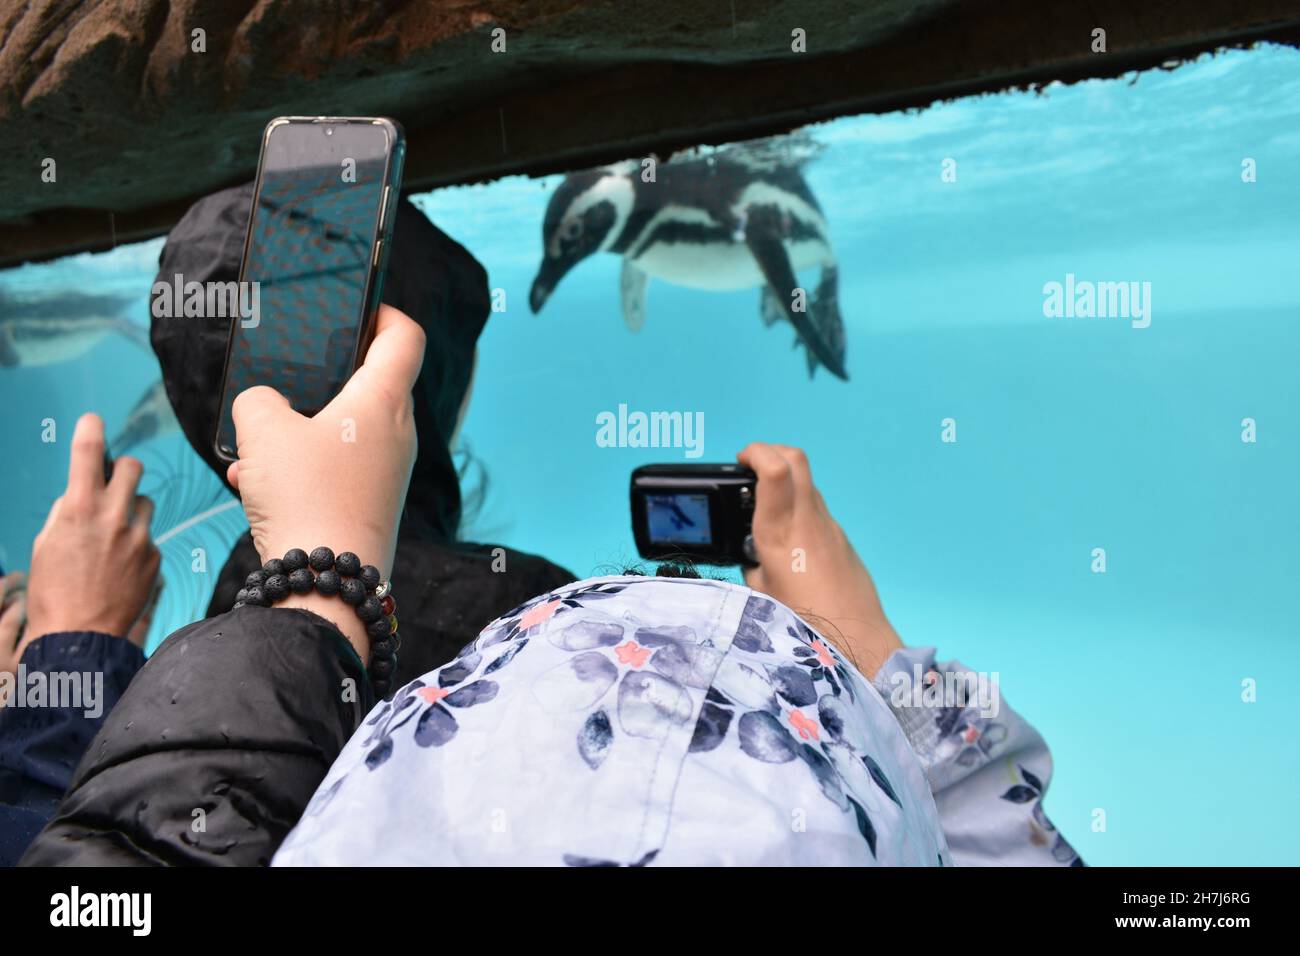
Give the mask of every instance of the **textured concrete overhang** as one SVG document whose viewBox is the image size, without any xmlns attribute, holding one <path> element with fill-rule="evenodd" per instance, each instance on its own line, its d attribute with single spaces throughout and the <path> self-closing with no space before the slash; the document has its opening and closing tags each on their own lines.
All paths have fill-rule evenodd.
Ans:
<svg viewBox="0 0 1300 956">
<path fill-rule="evenodd" d="M 1124 73 L 1258 40 L 1300 43 L 1300 0 L 1090 0 L 659 0 L 649 3 L 607 0 L 100 0 L 8 0 L 0 18 L 0 266 L 160 235 L 199 195 L 253 176 L 261 128 L 275 114 L 390 115 L 406 125 L 409 146 L 406 186 L 416 190 L 519 173 L 539 174 L 780 131 L 838 115 L 925 106 L 939 99 L 1015 86 Z M 1106 53 L 1093 52 L 1093 30 L 1106 30 Z M 56 182 L 41 181 L 46 158 L 55 159 Z M 804 31 L 806 52 L 794 52 L 795 31 Z"/>
</svg>

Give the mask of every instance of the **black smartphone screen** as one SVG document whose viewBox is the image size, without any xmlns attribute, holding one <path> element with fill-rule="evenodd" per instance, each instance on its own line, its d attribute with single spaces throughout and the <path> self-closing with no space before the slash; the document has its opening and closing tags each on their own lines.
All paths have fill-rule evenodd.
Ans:
<svg viewBox="0 0 1300 956">
<path fill-rule="evenodd" d="M 264 142 L 242 273 L 241 304 L 255 305 L 251 315 L 237 316 L 233 321 L 217 442 L 219 452 L 232 459 L 236 451 L 231 406 L 238 393 L 257 385 L 269 385 L 282 392 L 296 411 L 308 416 L 318 413 L 341 389 L 356 366 L 368 319 L 372 265 L 390 178 L 391 126 L 370 122 L 291 121 L 272 125 Z"/>
</svg>

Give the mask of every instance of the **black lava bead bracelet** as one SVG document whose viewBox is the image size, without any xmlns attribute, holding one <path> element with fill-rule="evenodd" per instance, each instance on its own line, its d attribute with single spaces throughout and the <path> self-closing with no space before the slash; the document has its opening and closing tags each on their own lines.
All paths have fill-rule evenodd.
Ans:
<svg viewBox="0 0 1300 956">
<path fill-rule="evenodd" d="M 235 608 L 245 605 L 268 607 L 287 598 L 290 593 L 305 594 L 314 590 L 323 596 L 338 596 L 355 610 L 371 640 L 371 658 L 368 670 L 374 691 L 380 699 L 387 696 L 395 670 L 400 642 L 395 602 L 389 581 L 382 580 L 379 570 L 371 565 L 362 565 L 357 555 L 347 551 L 336 555 L 329 547 L 317 547 L 309 555 L 301 549 L 291 549 L 280 559 L 269 559 L 261 568 L 250 573 L 236 597 Z"/>
</svg>

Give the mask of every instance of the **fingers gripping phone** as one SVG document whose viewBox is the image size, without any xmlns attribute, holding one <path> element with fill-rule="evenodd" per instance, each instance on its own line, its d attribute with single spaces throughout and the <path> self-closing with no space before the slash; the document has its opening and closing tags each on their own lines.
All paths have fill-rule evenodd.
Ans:
<svg viewBox="0 0 1300 956">
<path fill-rule="evenodd" d="M 634 537 L 641 556 L 655 561 L 686 557 L 703 564 L 756 566 L 758 562 L 752 535 L 752 525 L 757 479 L 753 471 L 737 464 L 715 464 L 645 465 L 633 471 L 631 483 L 631 506 Z"/>
<path fill-rule="evenodd" d="M 232 404 L 240 392 L 262 384 L 277 389 L 297 412 L 311 417 L 327 405 L 361 364 L 373 335 L 400 187 L 405 145 L 401 126 L 387 118 L 283 117 L 272 120 L 264 132 L 240 276 L 239 299 L 253 308 L 231 319 L 215 448 L 221 459 L 233 462 L 237 453 Z"/>
</svg>

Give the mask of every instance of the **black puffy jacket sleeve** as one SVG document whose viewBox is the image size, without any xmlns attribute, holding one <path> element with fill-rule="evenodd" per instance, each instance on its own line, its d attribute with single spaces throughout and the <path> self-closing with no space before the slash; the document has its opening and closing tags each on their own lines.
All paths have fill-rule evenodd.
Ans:
<svg viewBox="0 0 1300 956">
<path fill-rule="evenodd" d="M 23 857 L 22 865 L 265 865 L 293 827 L 325 774 L 374 701 L 361 660 L 335 626 L 309 611 L 246 606 L 187 626 L 169 636 L 138 673 L 90 745 L 57 812 Z"/>
</svg>

